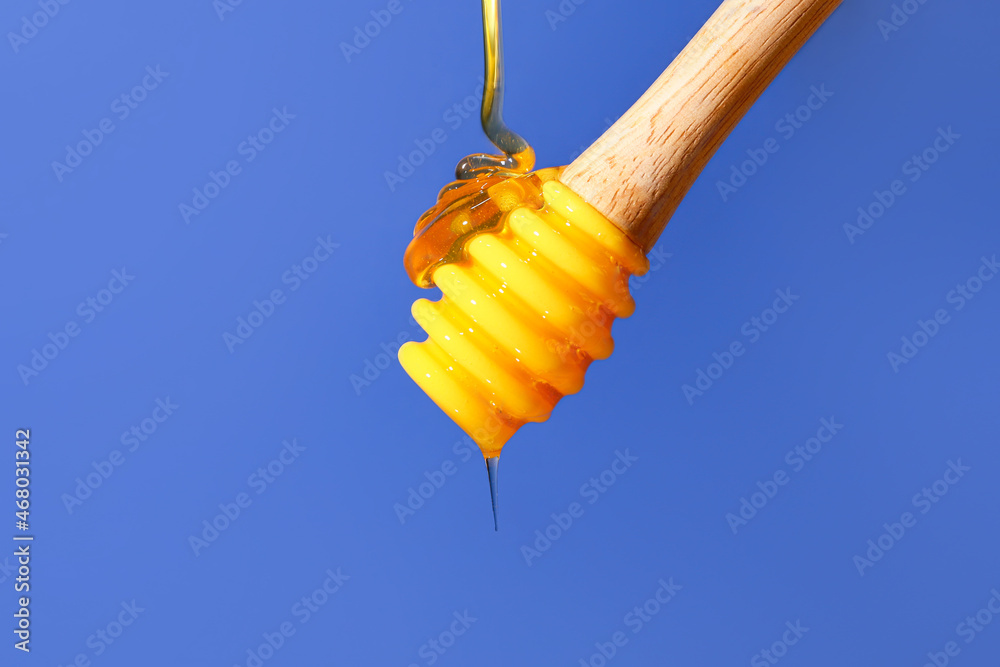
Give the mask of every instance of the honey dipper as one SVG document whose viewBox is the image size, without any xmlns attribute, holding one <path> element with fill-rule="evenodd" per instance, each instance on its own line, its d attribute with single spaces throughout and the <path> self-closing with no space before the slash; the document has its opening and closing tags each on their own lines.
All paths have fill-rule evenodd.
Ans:
<svg viewBox="0 0 1000 667">
<path fill-rule="evenodd" d="M 421 217 L 406 255 L 406 269 L 417 286 L 439 286 L 444 296 L 437 302 L 415 301 L 412 314 L 430 336 L 425 342 L 408 342 L 399 349 L 400 364 L 417 383 L 479 446 L 487 463 L 496 529 L 497 465 L 502 447 L 523 423 L 545 421 L 559 398 L 580 391 L 590 361 L 609 357 L 614 345 L 609 332 L 615 317 L 629 317 L 635 306 L 628 290 L 628 277 L 648 271 L 646 257 L 680 202 L 715 151 L 776 75 L 842 0 L 726 0 L 639 100 L 570 166 L 530 172 L 535 156 L 523 139 L 506 129 L 501 118 L 503 75 L 498 1 L 483 0 L 487 71 L 482 118 L 484 129 L 506 156 L 470 155 L 457 168 L 462 179 L 443 189 L 437 205 Z"/>
</svg>

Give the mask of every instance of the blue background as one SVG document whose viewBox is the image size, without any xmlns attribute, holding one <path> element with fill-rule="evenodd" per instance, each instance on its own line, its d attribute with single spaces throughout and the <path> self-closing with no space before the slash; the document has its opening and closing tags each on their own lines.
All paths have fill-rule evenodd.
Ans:
<svg viewBox="0 0 1000 667">
<path fill-rule="evenodd" d="M 876 23 L 892 14 L 891 2 L 846 2 L 783 71 L 710 162 L 658 242 L 669 260 L 636 290 L 637 314 L 615 324 L 615 355 L 591 368 L 584 391 L 561 402 L 550 421 L 522 429 L 503 452 L 500 531 L 494 534 L 482 460 L 393 360 L 367 385 L 351 382 L 399 339 L 423 337 L 409 319 L 409 303 L 425 294 L 407 281 L 401 258 L 415 222 L 465 154 L 488 148 L 474 115 L 455 126 L 444 113 L 473 93 L 482 70 L 479 2 L 402 2 L 403 10 L 348 61 L 341 48 L 386 2 L 244 2 L 220 17 L 211 1 L 117 2 L 69 2 L 24 44 L 0 46 L 6 112 L 0 185 L 0 278 L 5 302 L 0 383 L 4 436 L 0 498 L 13 536 L 14 429 L 32 429 L 32 654 L 23 656 L 6 630 L 1 664 L 70 665 L 80 653 L 95 665 L 239 665 L 286 621 L 296 629 L 266 665 L 427 665 L 536 666 L 602 664 L 595 645 L 626 633 L 609 665 L 771 664 L 754 655 L 782 639 L 787 621 L 810 629 L 781 659 L 784 665 L 922 665 L 951 640 L 961 648 L 954 665 L 994 666 L 1000 651 L 1000 622 L 993 621 L 967 645 L 956 626 L 985 606 L 1000 581 L 997 329 L 1000 281 L 989 282 L 959 311 L 946 296 L 1000 249 L 995 207 L 1000 6 L 929 0 L 886 40 Z M 715 9 L 716 2 L 586 2 L 555 24 L 558 2 L 507 2 L 504 8 L 508 82 L 506 118 L 536 148 L 540 167 L 567 163 L 631 105 Z M 911 361 L 895 370 L 886 358 L 941 307 L 951 318 Z M 908 188 L 873 226 L 851 242 L 844 228 L 896 178 Z M 747 350 L 692 405 L 681 390 L 735 340 Z M 781 148 L 725 202 L 716 184 L 773 136 Z M 287 300 L 232 352 L 222 337 L 276 288 Z M 861 576 L 854 559 L 907 510 L 917 523 Z M 780 469 L 790 479 L 735 535 L 726 518 Z M 903 174 L 903 164 L 950 126 L 960 137 L 916 183 Z M 115 127 L 74 170 L 58 179 L 52 165 L 106 117 Z M 178 209 L 233 159 L 242 171 L 187 223 Z M 385 175 L 439 127 L 448 137 L 404 182 L 388 186 Z M 785 288 L 800 298 L 754 343 L 740 330 Z M 823 83 L 834 95 L 787 140 L 774 126 Z M 971 469 L 924 515 L 911 500 L 959 459 Z M 592 505 L 580 491 L 625 449 L 638 460 Z M 844 427 L 797 473 L 784 456 L 816 434 L 822 417 Z M 654 595 L 662 577 L 683 588 L 635 634 L 625 616 Z M 448 462 L 456 472 L 402 523 L 394 507 Z M 318 236 L 340 245 L 296 291 L 281 276 L 313 252 Z M 338 569 L 351 578 L 303 623 L 292 607 Z M 88 323 L 78 308 L 123 268 L 135 279 Z M 147 66 L 170 74 L 123 120 L 110 104 L 142 82 Z M 133 452 L 120 439 L 167 398 L 179 407 Z M 238 146 L 268 124 L 276 107 L 295 116 L 251 162 Z M 71 320 L 81 329 L 35 377 L 18 373 Z M 243 492 L 252 503 L 199 550 L 189 541 Z M 575 501 L 585 512 L 535 559 L 523 553 Z M 81 503 L 66 504 L 78 485 L 117 450 L 125 460 Z M 91 638 L 132 601 L 144 610 L 111 646 Z M 250 479 L 294 439 L 304 450 L 262 489 Z M 442 656 L 424 647 L 465 611 L 475 620 Z M 17 31 L 38 4 L 19 0 L 0 11 L 2 31 Z M 15 609 L 9 542 L 0 597 L 3 615 Z"/>
</svg>

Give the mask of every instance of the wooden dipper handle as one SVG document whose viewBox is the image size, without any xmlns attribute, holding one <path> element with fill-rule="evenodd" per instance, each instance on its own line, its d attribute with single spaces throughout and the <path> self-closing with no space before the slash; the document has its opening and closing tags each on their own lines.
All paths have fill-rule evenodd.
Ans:
<svg viewBox="0 0 1000 667">
<path fill-rule="evenodd" d="M 753 103 L 798 50 L 834 10 L 842 0 L 725 0 L 699 32 L 645 93 L 615 124 L 561 173 L 560 180 L 608 218 L 648 252 L 655 243 L 675 210 L 710 158 Z"/>
</svg>

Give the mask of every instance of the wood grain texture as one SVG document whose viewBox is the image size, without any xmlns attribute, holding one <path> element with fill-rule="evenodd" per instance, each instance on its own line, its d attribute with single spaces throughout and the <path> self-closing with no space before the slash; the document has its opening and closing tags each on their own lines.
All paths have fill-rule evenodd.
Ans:
<svg viewBox="0 0 1000 667">
<path fill-rule="evenodd" d="M 631 108 L 564 171 L 559 179 L 611 220 L 648 253 L 679 204 L 712 155 L 771 81 L 838 5 L 842 0 L 726 0 L 673 62 Z"/>
</svg>

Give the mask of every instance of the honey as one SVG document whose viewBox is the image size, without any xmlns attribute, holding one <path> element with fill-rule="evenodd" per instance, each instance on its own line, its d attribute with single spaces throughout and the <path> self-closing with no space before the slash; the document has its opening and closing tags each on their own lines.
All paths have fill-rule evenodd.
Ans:
<svg viewBox="0 0 1000 667">
<path fill-rule="evenodd" d="M 580 390 L 590 361 L 607 358 L 614 348 L 610 332 L 614 318 L 630 316 L 635 307 L 628 290 L 628 277 L 645 273 L 649 265 L 641 249 L 607 219 L 558 181 L 560 167 L 531 171 L 536 160 L 531 146 L 502 122 L 503 64 L 498 0 L 483 0 L 486 76 L 481 119 L 487 136 L 503 155 L 474 154 L 463 159 L 456 169 L 458 179 L 441 190 L 436 204 L 419 219 L 404 260 L 409 278 L 420 287 L 440 287 L 443 297 L 435 303 L 422 298 L 413 304 L 413 316 L 429 335 L 427 341 L 405 343 L 398 352 L 401 365 L 433 401 L 477 442 L 489 464 L 520 425 L 546 420 L 559 399 Z"/>
</svg>

